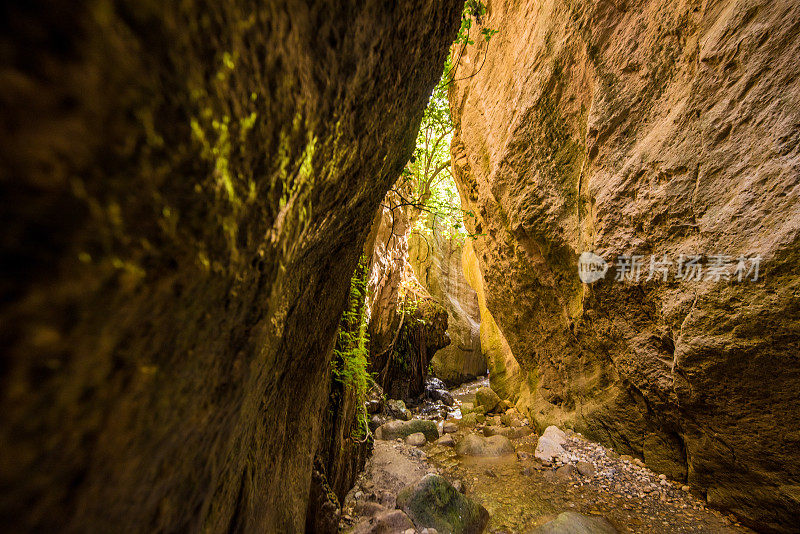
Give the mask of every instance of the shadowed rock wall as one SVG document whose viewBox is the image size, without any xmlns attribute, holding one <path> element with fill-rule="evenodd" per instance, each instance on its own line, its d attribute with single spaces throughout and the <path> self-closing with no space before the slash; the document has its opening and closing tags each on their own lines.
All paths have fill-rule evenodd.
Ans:
<svg viewBox="0 0 800 534">
<path fill-rule="evenodd" d="M 0 196 L 3 206 L 0 336 L 3 351 L 0 408 L 0 519 L 10 531 L 148 532 L 161 531 L 297 532 L 302 529 L 321 410 L 325 402 L 329 354 L 352 274 L 378 203 L 411 154 L 420 116 L 458 26 L 458 1 L 412 2 L 113 1 L 12 3 L 2 8 L 0 43 Z"/>
<path fill-rule="evenodd" d="M 456 130 L 452 145 L 455 173 L 465 207 L 478 214 L 469 230 L 486 234 L 474 243 L 486 304 L 519 366 L 516 390 L 505 392 L 538 423 L 572 426 L 622 451 L 641 455 L 650 466 L 677 479 L 685 478 L 713 504 L 730 509 L 761 530 L 792 531 L 800 514 L 800 296 L 800 152 L 800 7 L 797 2 L 748 0 L 660 2 L 655 1 L 509 0 L 490 2 L 481 27 L 500 30 L 488 44 L 480 40 L 462 56 L 451 98 Z M 653 279 L 630 282 L 613 281 L 614 267 L 605 280 L 586 286 L 578 279 L 577 255 L 590 250 L 612 261 L 620 255 L 658 255 L 703 254 L 706 268 L 713 254 L 762 256 L 759 282 L 683 281 Z"/>
</svg>

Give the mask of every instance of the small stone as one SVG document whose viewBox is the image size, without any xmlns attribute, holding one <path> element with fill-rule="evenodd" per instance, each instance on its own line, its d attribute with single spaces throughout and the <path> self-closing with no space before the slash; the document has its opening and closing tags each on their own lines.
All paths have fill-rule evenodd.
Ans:
<svg viewBox="0 0 800 534">
<path fill-rule="evenodd" d="M 461 404 L 461 408 L 460 408 L 462 415 L 465 415 L 474 411 L 474 404 L 465 402 Z"/>
<path fill-rule="evenodd" d="M 687 485 L 683 485 L 681 488 L 681 490 L 685 492 L 689 492 L 691 488 Z"/>
<path fill-rule="evenodd" d="M 667 478 L 665 474 L 660 474 L 659 473 L 658 478 L 662 480 L 666 480 Z"/>
<path fill-rule="evenodd" d="M 451 434 L 445 434 L 445 435 L 438 439 L 436 442 L 437 445 L 445 447 L 454 447 L 455 443 L 453 438 Z"/>
<path fill-rule="evenodd" d="M 566 481 L 572 477 L 577 473 L 577 469 L 573 466 L 568 464 L 558 468 L 555 473 L 557 478 L 562 481 Z"/>
<path fill-rule="evenodd" d="M 579 461 L 576 465 L 577 470 L 582 476 L 586 477 L 590 477 L 594 475 L 596 471 L 594 466 L 591 463 L 583 461 Z"/>
<path fill-rule="evenodd" d="M 410 434 L 410 435 L 406 437 L 406 444 L 413 446 L 420 447 L 425 445 L 427 441 L 425 435 L 421 432 Z"/>
<path fill-rule="evenodd" d="M 455 422 L 451 421 L 447 421 L 443 423 L 442 431 L 446 434 L 454 433 L 458 431 L 458 426 Z"/>
<path fill-rule="evenodd" d="M 386 510 L 386 508 L 380 504 L 376 502 L 364 501 L 366 502 L 359 502 L 355 505 L 354 510 L 355 514 L 359 516 L 368 517 L 375 515 Z"/>
</svg>

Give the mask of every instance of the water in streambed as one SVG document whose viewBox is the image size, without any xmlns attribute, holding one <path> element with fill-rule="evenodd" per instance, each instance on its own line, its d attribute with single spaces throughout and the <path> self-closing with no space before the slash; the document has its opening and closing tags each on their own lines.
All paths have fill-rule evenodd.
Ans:
<svg viewBox="0 0 800 534">
<path fill-rule="evenodd" d="M 460 480 L 469 496 L 484 506 L 490 513 L 489 533 L 522 533 L 546 522 L 565 510 L 602 516 L 612 522 L 619 532 L 642 533 L 731 533 L 750 532 L 719 512 L 707 508 L 702 500 L 688 492 L 688 488 L 654 473 L 632 458 L 619 456 L 611 450 L 568 431 L 566 467 L 557 465 L 546 466 L 533 457 L 538 437 L 535 433 L 512 441 L 517 454 L 492 459 L 459 457 L 453 448 L 429 444 L 424 448 L 428 460 L 438 471 L 452 480 Z M 487 378 L 461 386 L 451 392 L 456 402 L 449 410 L 448 419 L 460 419 L 459 405 L 463 402 L 473 402 L 476 390 L 489 384 Z M 469 433 L 483 434 L 483 424 L 473 427 L 462 427 L 453 435 L 457 442 Z"/>
</svg>

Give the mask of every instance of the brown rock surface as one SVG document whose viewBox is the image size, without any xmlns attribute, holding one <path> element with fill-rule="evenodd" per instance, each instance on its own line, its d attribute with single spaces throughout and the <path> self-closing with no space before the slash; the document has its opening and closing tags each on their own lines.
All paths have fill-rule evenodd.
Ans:
<svg viewBox="0 0 800 534">
<path fill-rule="evenodd" d="M 478 292 L 482 316 L 481 339 L 492 341 L 488 365 L 502 364 L 500 376 L 492 375 L 492 386 L 541 426 L 552 424 L 575 427 L 621 451 L 638 454 L 671 476 L 684 477 L 707 494 L 709 503 L 728 508 L 757 528 L 789 531 L 800 512 L 800 364 L 800 280 L 796 272 L 800 255 L 800 154 L 800 5 L 789 1 L 660 2 L 639 0 L 622 2 L 509 0 L 492 2 L 481 25 L 500 31 L 490 42 L 466 48 L 451 95 L 456 131 L 452 148 L 455 174 L 465 206 L 477 214 L 469 230 L 483 234 L 465 254 L 465 271 Z M 622 254 L 669 255 L 675 262 L 680 254 L 761 255 L 761 278 L 758 282 L 674 281 L 644 281 L 620 283 L 611 278 L 584 286 L 577 276 L 577 257 L 590 250 L 612 261 Z"/>
<path fill-rule="evenodd" d="M 456 385 L 486 374 L 487 369 L 486 360 L 481 349 L 479 330 L 479 312 L 477 296 L 464 277 L 461 256 L 465 238 L 453 235 L 443 235 L 438 231 L 432 235 L 423 235 L 418 231 L 413 231 L 409 237 L 409 261 L 417 278 L 433 297 L 444 306 L 448 314 L 448 334 L 451 340 L 450 345 L 438 350 L 431 361 L 434 375 L 449 384 Z"/>
<path fill-rule="evenodd" d="M 455 0 L 407 3 L 318 1 L 119 2 L 17 2 L 4 6 L 0 48 L 2 264 L 0 319 L 3 354 L 2 393 L 0 397 L 0 516 L 8 531 L 127 532 L 297 532 L 302 530 L 332 344 L 350 280 L 377 206 L 411 154 L 420 116 L 457 28 L 461 5 Z"/>
</svg>

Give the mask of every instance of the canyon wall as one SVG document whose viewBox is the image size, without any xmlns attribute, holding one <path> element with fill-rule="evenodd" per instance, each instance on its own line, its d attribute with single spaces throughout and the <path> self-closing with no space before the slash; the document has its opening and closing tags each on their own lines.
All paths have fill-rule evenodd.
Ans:
<svg viewBox="0 0 800 534">
<path fill-rule="evenodd" d="M 572 427 L 645 461 L 656 470 L 687 482 L 713 505 L 731 510 L 749 524 L 763 531 L 791 532 L 800 513 L 800 232 L 800 10 L 798 2 L 754 0 L 684 1 L 493 0 L 478 27 L 499 30 L 488 42 L 476 37 L 477 46 L 454 50 L 459 64 L 450 96 L 456 130 L 452 146 L 454 170 L 464 206 L 478 215 L 466 223 L 479 237 L 465 263 L 499 334 L 491 337 L 505 373 L 491 380 L 539 425 L 556 424 Z M 578 276 L 578 257 L 592 251 L 612 265 L 604 279 L 585 285 Z M 680 255 L 701 255 L 702 279 L 676 279 Z M 734 272 L 739 257 L 761 257 L 758 281 L 750 271 L 740 282 Z M 642 255 L 642 276 L 618 281 L 624 258 Z M 665 254 L 672 263 L 666 279 L 648 274 L 650 255 L 662 260 Z M 729 255 L 728 278 L 711 275 L 715 255 Z"/>
<path fill-rule="evenodd" d="M 0 321 L 3 355 L 0 406 L 0 517 L 8 531 L 129 532 L 301 532 L 321 417 L 328 390 L 328 361 L 351 279 L 378 204 L 412 152 L 421 114 L 457 29 L 461 7 L 456 0 L 388 4 L 384 2 L 205 1 L 157 2 L 91 0 L 79 3 L 57 0 L 4 5 L 0 46 L 2 254 Z"/>
<path fill-rule="evenodd" d="M 436 232 L 421 233 L 419 229 L 412 231 L 408 239 L 409 262 L 418 280 L 437 301 L 448 311 L 448 334 L 452 343 L 437 351 L 431 361 L 432 370 L 434 375 L 449 384 L 456 385 L 485 375 L 487 370 L 486 359 L 481 349 L 479 330 L 480 320 L 477 295 L 465 278 L 462 266 L 462 250 L 468 237 L 446 234 L 439 228 Z"/>
<path fill-rule="evenodd" d="M 388 398 L 409 400 L 423 393 L 424 381 L 433 357 L 438 351 L 451 345 L 449 330 L 449 313 L 438 298 L 434 297 L 418 279 L 410 261 L 409 250 L 412 222 L 408 207 L 400 206 L 396 191 L 392 190 L 387 194 L 372 224 L 365 250 L 371 250 L 367 288 L 369 312 L 369 370 Z"/>
</svg>

